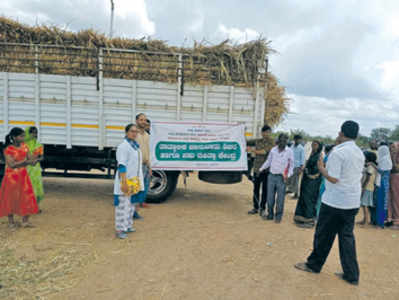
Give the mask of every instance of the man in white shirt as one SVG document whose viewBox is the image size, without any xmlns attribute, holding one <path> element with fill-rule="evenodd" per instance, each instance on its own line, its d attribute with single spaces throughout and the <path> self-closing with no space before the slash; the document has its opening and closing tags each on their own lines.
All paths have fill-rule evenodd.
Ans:
<svg viewBox="0 0 399 300">
<path fill-rule="evenodd" d="M 349 283 L 354 285 L 358 285 L 359 279 L 359 269 L 356 255 L 355 238 L 353 233 L 355 218 L 360 206 L 362 172 L 364 167 L 365 159 L 364 155 L 360 148 L 354 143 L 359 133 L 359 125 L 353 121 L 347 121 L 342 125 L 337 142 L 339 143 L 330 154 L 326 168 L 322 162 L 322 157 L 318 165 L 321 174 L 325 177 L 326 181 L 325 185 L 326 189 L 322 197 L 322 203 L 314 237 L 314 248 L 306 263 L 299 263 L 294 266 L 299 270 L 315 273 L 320 272 L 328 256 L 337 234 L 339 239 L 339 251 L 343 273 L 336 273 L 337 276 Z"/>
<path fill-rule="evenodd" d="M 286 189 L 286 182 L 288 177 L 292 176 L 294 167 L 294 159 L 292 150 L 287 146 L 288 136 L 285 134 L 280 134 L 278 138 L 278 145 L 272 148 L 266 161 L 258 171 L 262 172 L 269 168 L 269 173 L 267 191 L 267 198 L 268 214 L 261 216 L 267 220 L 271 220 L 275 219 L 275 223 L 280 223 L 283 215 Z M 276 210 L 274 208 L 276 202 Z"/>
</svg>

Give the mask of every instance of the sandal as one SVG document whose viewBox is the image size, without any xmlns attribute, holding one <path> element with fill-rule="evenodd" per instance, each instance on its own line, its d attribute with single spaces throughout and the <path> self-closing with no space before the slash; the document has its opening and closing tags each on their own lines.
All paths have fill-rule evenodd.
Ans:
<svg viewBox="0 0 399 300">
<path fill-rule="evenodd" d="M 9 223 L 8 226 L 9 229 L 16 229 L 18 227 L 16 223 Z"/>
<path fill-rule="evenodd" d="M 29 222 L 23 222 L 22 225 L 23 228 L 35 228 L 36 226 Z"/>
</svg>

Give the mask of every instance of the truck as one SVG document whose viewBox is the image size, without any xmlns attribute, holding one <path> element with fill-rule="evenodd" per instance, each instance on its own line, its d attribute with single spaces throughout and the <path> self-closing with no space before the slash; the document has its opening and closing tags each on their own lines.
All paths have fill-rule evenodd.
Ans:
<svg viewBox="0 0 399 300">
<path fill-rule="evenodd" d="M 116 62 L 111 58 L 123 54 L 150 55 L 154 52 L 121 49 L 97 48 L 95 53 L 97 58 L 94 64 L 85 64 L 86 72 L 73 72 L 76 65 L 72 64 L 65 72 L 52 72 L 49 64 L 57 63 L 67 65 L 66 59 L 58 62 L 49 53 L 64 51 L 69 47 L 42 45 L 0 43 L 0 49 L 4 54 L 0 59 L 0 149 L 4 143 L 6 134 L 14 127 L 37 126 L 39 133 L 39 140 L 44 146 L 45 151 L 42 166 L 44 176 L 113 178 L 116 166 L 115 155 L 116 146 L 123 140 L 125 124 L 134 123 L 136 114 L 143 113 L 152 121 L 163 122 L 215 122 L 244 124 L 246 138 L 257 138 L 264 121 L 266 86 L 254 83 L 253 87 L 241 87 L 232 85 L 202 84 L 187 83 L 184 76 L 189 74 L 184 59 L 186 54 L 157 52 L 156 56 L 176 59 L 176 82 L 168 82 L 143 78 L 127 79 L 104 75 L 111 64 Z M 148 195 L 148 202 L 162 202 L 174 192 L 181 170 L 166 171 L 154 169 Z M 204 181 L 223 184 L 241 182 L 243 171 L 215 172 L 199 172 L 199 178 Z M 0 162 L 0 173 L 4 168 L 4 158 Z M 90 172 L 95 169 L 102 172 Z M 4 55 L 8 50 L 11 55 Z M 77 49 L 70 47 L 72 52 Z"/>
</svg>

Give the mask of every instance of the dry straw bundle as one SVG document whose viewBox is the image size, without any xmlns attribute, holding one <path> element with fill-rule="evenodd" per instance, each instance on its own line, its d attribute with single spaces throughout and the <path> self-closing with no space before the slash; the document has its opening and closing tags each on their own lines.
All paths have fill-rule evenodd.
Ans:
<svg viewBox="0 0 399 300">
<path fill-rule="evenodd" d="M 202 43 L 195 43 L 192 48 L 169 47 L 164 41 L 157 40 L 139 39 L 109 38 L 92 30 L 86 30 L 74 33 L 56 27 L 40 26 L 32 27 L 24 25 L 4 17 L 0 17 L 0 42 L 17 44 L 12 46 L 0 45 L 0 71 L 19 72 L 34 72 L 38 69 L 40 73 L 57 74 L 67 74 L 77 76 L 97 76 L 101 63 L 104 77 L 160 81 L 173 83 L 177 81 L 178 70 L 181 70 L 184 82 L 196 85 L 218 84 L 223 85 L 232 85 L 246 87 L 255 87 L 258 83 L 264 87 L 267 81 L 268 91 L 265 96 L 267 111 L 265 117 L 265 121 L 272 125 L 279 123 L 287 111 L 288 100 L 285 96 L 285 89 L 280 86 L 276 77 L 270 74 L 259 74 L 259 68 L 265 61 L 268 55 L 273 52 L 267 40 L 261 39 L 238 45 L 233 45 L 226 41 L 214 46 L 209 46 Z M 100 47 L 106 49 L 101 56 L 99 51 Z M 133 50 L 133 52 L 117 51 L 116 49 Z M 39 59 L 39 63 L 35 65 L 35 59 Z M 50 45 L 59 47 L 47 47 Z"/>
</svg>

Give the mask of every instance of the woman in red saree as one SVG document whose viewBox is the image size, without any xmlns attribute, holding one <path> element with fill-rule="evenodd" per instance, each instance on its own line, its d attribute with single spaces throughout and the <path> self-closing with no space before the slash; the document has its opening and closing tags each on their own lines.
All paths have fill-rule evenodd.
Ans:
<svg viewBox="0 0 399 300">
<path fill-rule="evenodd" d="M 8 216 L 9 224 L 9 228 L 15 228 L 16 226 L 14 219 L 15 214 L 23 217 L 22 222 L 22 227 L 34 227 L 29 221 L 29 216 L 33 214 L 37 214 L 39 210 L 32 185 L 27 171 L 26 166 L 33 165 L 38 161 L 35 157 L 30 157 L 28 147 L 24 144 L 25 132 L 20 128 L 13 128 L 6 138 L 4 154 L 6 164 L 5 171 L 0 191 L 0 217 Z"/>
</svg>

